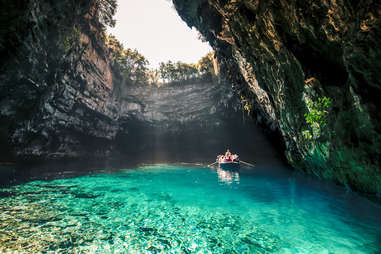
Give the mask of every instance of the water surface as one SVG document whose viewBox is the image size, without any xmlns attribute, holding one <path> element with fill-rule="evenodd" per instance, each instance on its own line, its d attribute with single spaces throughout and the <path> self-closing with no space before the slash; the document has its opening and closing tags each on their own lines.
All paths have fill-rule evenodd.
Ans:
<svg viewBox="0 0 381 254">
<path fill-rule="evenodd" d="M 243 168 L 239 171 L 226 171 L 194 165 L 154 165 L 114 172 L 104 172 L 65 179 L 57 179 L 49 181 L 35 181 L 2 189 L 0 193 L 0 252 L 26 252 L 30 253 L 43 252 L 84 253 L 344 253 L 377 253 L 381 251 L 380 240 L 381 230 L 380 207 L 357 194 L 347 191 L 342 187 L 279 170 L 268 171 L 264 168 Z"/>
</svg>

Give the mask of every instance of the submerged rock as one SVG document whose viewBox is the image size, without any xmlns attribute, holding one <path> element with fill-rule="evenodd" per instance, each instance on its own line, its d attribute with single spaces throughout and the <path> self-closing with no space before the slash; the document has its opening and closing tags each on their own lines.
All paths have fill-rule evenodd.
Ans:
<svg viewBox="0 0 381 254">
<path fill-rule="evenodd" d="M 325 178 L 329 178 L 358 190 L 366 192 L 381 193 L 381 147 L 379 101 L 381 86 L 380 58 L 381 54 L 380 39 L 381 30 L 380 21 L 381 7 L 378 1 L 347 2 L 343 1 L 214 1 L 198 0 L 194 1 L 174 0 L 174 4 L 181 17 L 191 26 L 196 27 L 216 51 L 222 72 L 233 81 L 235 90 L 241 95 L 241 99 L 246 105 L 246 110 L 267 128 L 278 130 L 286 147 L 285 153 L 289 162 L 295 167 Z"/>
<path fill-rule="evenodd" d="M 100 191 L 101 195 L 94 195 L 95 190 L 105 179 L 100 175 L 77 187 L 72 187 L 71 181 L 77 182 L 86 178 L 76 178 L 46 182 L 33 182 L 23 185 L 11 187 L 8 191 L 16 192 L 18 198 L 8 197 L 0 198 L 0 252 L 63 252 L 67 253 L 92 252 L 112 253 L 116 251 L 128 253 L 140 253 L 146 251 L 171 253 L 178 252 L 191 253 L 195 252 L 216 253 L 234 253 L 238 250 L 254 253 L 270 253 L 278 251 L 282 245 L 283 241 L 277 234 L 262 229 L 260 225 L 242 215 L 229 211 L 223 212 L 217 209 L 175 204 L 167 200 L 156 197 L 154 193 L 148 193 L 144 190 L 140 192 L 127 192 L 110 195 L 107 190 Z M 60 190 L 69 187 L 73 190 L 67 193 L 57 192 L 55 196 L 51 187 L 55 185 Z M 115 182 L 124 186 L 128 186 L 134 183 L 124 179 Z M 91 200 L 83 197 L 84 192 L 94 196 Z M 110 182 L 106 181 L 106 186 L 110 187 Z"/>
</svg>

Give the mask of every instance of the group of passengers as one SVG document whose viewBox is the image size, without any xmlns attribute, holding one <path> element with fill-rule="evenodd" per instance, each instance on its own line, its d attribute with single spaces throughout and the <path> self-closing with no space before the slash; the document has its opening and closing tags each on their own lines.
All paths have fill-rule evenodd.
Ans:
<svg viewBox="0 0 381 254">
<path fill-rule="evenodd" d="M 218 161 L 224 160 L 227 161 L 238 161 L 238 155 L 236 154 L 231 154 L 230 150 L 228 148 L 225 154 L 226 155 L 218 155 L 217 158 Z"/>
</svg>

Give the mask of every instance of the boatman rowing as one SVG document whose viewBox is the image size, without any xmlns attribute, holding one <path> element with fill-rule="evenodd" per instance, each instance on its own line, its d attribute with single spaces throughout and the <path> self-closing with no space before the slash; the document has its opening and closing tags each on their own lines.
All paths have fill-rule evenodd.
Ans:
<svg viewBox="0 0 381 254">
<path fill-rule="evenodd" d="M 238 155 L 236 154 L 231 154 L 230 150 L 228 148 L 225 154 L 226 155 L 218 155 L 217 157 L 217 161 L 223 161 L 221 160 L 228 161 L 237 161 L 238 159 Z"/>
</svg>

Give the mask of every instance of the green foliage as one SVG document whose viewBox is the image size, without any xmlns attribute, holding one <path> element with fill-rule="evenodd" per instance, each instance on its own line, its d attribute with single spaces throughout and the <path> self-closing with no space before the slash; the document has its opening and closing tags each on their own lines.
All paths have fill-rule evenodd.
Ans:
<svg viewBox="0 0 381 254">
<path fill-rule="evenodd" d="M 302 135 L 307 139 L 311 139 L 315 137 L 316 138 L 320 136 L 322 130 L 327 126 L 328 122 L 328 115 L 332 105 L 332 102 L 330 98 L 324 96 L 324 97 L 320 98 L 319 97 L 317 101 L 311 101 L 307 103 L 307 106 L 309 110 L 309 112 L 305 114 L 304 115 L 306 121 L 309 125 L 312 130 L 312 134 L 310 130 L 303 130 Z"/>
<path fill-rule="evenodd" d="M 148 60 L 135 49 L 134 50 L 130 49 L 127 49 L 122 51 L 121 57 L 118 59 L 118 63 L 120 67 L 121 73 L 126 77 L 130 77 L 128 78 L 134 82 L 132 83 L 139 84 L 143 84 L 148 82 L 148 78 L 147 74 L 148 70 L 148 64 L 149 64 Z"/>
<path fill-rule="evenodd" d="M 188 80 L 201 79 L 207 77 L 211 77 L 215 76 L 214 66 L 213 61 L 214 57 L 214 53 L 210 52 L 199 60 L 197 64 L 189 64 L 181 62 L 175 62 L 169 61 L 165 63 L 164 62 L 160 63 L 160 66 L 158 71 L 160 79 L 164 81 L 165 83 L 186 81 Z"/>
<path fill-rule="evenodd" d="M 147 67 L 149 63 L 147 59 L 135 49 L 136 50 L 128 49 L 124 49 L 124 46 L 112 35 L 106 37 L 106 43 L 111 53 L 114 66 L 118 68 L 122 76 L 134 84 L 143 84 L 148 83 L 149 77 L 149 71 Z"/>
<path fill-rule="evenodd" d="M 75 47 L 80 41 L 80 37 L 81 33 L 79 28 L 78 27 L 74 25 L 72 29 L 65 38 L 63 43 L 64 49 L 64 53 L 67 54 L 71 51 L 71 49 Z"/>
<path fill-rule="evenodd" d="M 214 62 L 214 52 L 210 52 L 199 60 L 198 64 L 198 68 L 199 72 L 203 75 L 215 75 L 213 60 Z"/>
<path fill-rule="evenodd" d="M 171 61 L 165 62 L 167 63 L 161 62 L 160 64 L 159 71 L 158 69 L 159 77 L 165 82 L 172 82 L 185 81 L 199 76 L 199 71 L 198 73 L 197 65 L 193 64 L 189 64 L 181 62 L 180 61 L 175 63 Z"/>
<path fill-rule="evenodd" d="M 123 45 L 112 35 L 105 35 L 105 42 L 109 49 L 114 67 L 118 68 L 122 76 L 131 83 L 136 84 L 153 84 L 158 86 L 169 83 L 189 81 L 190 80 L 196 80 L 214 76 L 213 57 L 213 51 L 205 56 L 196 64 L 190 64 L 179 61 L 175 62 L 170 61 L 166 62 L 161 62 L 158 69 L 150 70 L 148 67 L 149 61 L 136 50 L 129 49 L 125 49 Z"/>
<path fill-rule="evenodd" d="M 302 135 L 303 135 L 305 139 L 312 139 L 313 137 L 313 136 L 309 130 L 304 130 L 303 132 L 302 130 Z"/>
<path fill-rule="evenodd" d="M 307 103 L 308 108 L 310 109 L 309 113 L 304 114 L 307 123 L 311 124 L 311 125 L 316 123 L 323 128 L 326 124 L 326 117 L 331 106 L 331 101 L 328 97 L 324 97 L 322 98 L 318 98 L 318 100 L 316 101 L 311 101 Z"/>
<path fill-rule="evenodd" d="M 124 49 L 124 48 L 123 44 L 118 41 L 115 36 L 111 34 L 109 35 L 106 34 L 105 37 L 105 42 L 111 53 L 112 57 L 113 61 L 114 60 L 121 56 L 122 52 Z"/>
</svg>

